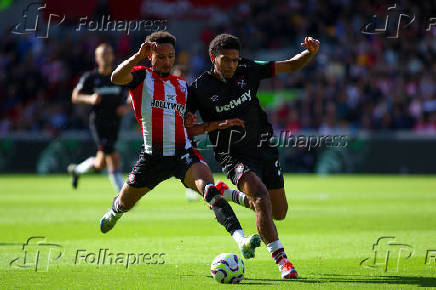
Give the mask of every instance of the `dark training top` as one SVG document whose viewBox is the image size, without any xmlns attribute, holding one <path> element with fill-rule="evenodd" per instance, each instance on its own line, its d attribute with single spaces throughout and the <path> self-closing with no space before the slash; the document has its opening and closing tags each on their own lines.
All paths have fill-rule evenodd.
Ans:
<svg viewBox="0 0 436 290">
<path fill-rule="evenodd" d="M 261 137 L 268 133 L 268 138 L 272 136 L 273 130 L 271 124 L 268 122 L 266 113 L 261 107 L 256 94 L 261 80 L 265 78 L 269 78 L 274 76 L 274 62 L 264 62 L 241 59 L 233 77 L 224 82 L 213 75 L 213 71 L 207 71 L 202 73 L 188 88 L 188 94 L 187 109 L 194 113 L 198 110 L 204 122 L 218 121 L 227 119 L 238 118 L 244 121 L 245 125 L 245 129 L 241 127 L 234 127 L 223 130 L 216 130 L 208 133 L 212 145 L 216 154 L 238 154 L 256 158 L 261 148 L 258 145 L 262 143 L 265 147 L 266 142 L 260 142 Z"/>
<path fill-rule="evenodd" d="M 110 126 L 112 124 L 120 122 L 121 117 L 117 113 L 117 108 L 121 105 L 125 104 L 125 96 L 122 87 L 111 83 L 110 75 L 105 76 L 101 74 L 96 70 L 93 71 L 85 72 L 79 81 L 76 87 L 81 94 L 91 94 L 98 93 L 101 97 L 101 103 L 92 106 L 90 119 L 101 124 Z"/>
</svg>

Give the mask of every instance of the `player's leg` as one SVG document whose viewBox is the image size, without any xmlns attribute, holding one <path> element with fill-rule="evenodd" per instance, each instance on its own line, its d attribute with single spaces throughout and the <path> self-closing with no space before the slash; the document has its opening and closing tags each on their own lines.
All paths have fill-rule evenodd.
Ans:
<svg viewBox="0 0 436 290">
<path fill-rule="evenodd" d="M 209 204 L 215 215 L 219 223 L 224 226 L 236 241 L 244 257 L 248 259 L 255 257 L 255 248 L 260 246 L 261 241 L 259 235 L 252 235 L 245 237 L 241 226 L 233 210 L 226 200 L 222 196 L 220 191 L 216 188 L 211 171 L 205 162 L 200 162 L 197 156 L 193 155 L 192 150 L 189 150 L 187 158 L 191 161 L 186 164 L 186 162 L 180 163 L 180 176 L 177 176 L 183 181 L 184 185 L 200 193 Z"/>
<path fill-rule="evenodd" d="M 288 206 L 284 188 L 284 180 L 281 168 L 278 159 L 278 152 L 277 148 L 267 148 L 262 152 L 264 157 L 263 168 L 263 173 L 262 180 L 267 188 L 268 190 L 272 206 L 272 215 L 273 219 L 278 220 L 282 220 L 286 217 Z"/>
<path fill-rule="evenodd" d="M 239 205 L 248 208 L 252 208 L 254 211 L 254 208 L 250 202 L 249 198 L 242 192 L 237 189 L 233 189 L 228 187 L 226 184 L 221 181 L 217 180 L 216 186 L 221 193 L 224 199 L 230 202 L 231 201 Z"/>
<path fill-rule="evenodd" d="M 97 150 L 96 156 L 91 156 L 86 159 L 82 162 L 78 164 L 70 164 L 67 169 L 68 173 L 72 174 L 72 185 L 74 189 L 76 189 L 78 185 L 78 180 L 80 176 L 81 175 L 86 173 L 98 171 L 104 168 L 105 168 L 106 164 L 104 158 L 104 152 L 99 150 L 98 152 Z"/>
<path fill-rule="evenodd" d="M 103 233 L 105 233 L 112 229 L 119 218 L 126 212 L 133 208 L 136 203 L 149 191 L 153 189 L 158 184 L 163 180 L 167 179 L 170 175 L 165 170 L 169 167 L 167 163 L 161 161 L 144 152 L 144 149 L 142 149 L 140 156 L 119 193 L 113 200 L 112 207 L 103 217 L 100 222 L 100 228 Z"/>
<path fill-rule="evenodd" d="M 296 278 L 297 274 L 296 270 L 287 258 L 282 244 L 278 238 L 277 230 L 272 219 L 272 206 L 268 191 L 265 185 L 255 172 L 244 168 L 241 172 L 242 174 L 239 180 L 238 186 L 251 198 L 254 205 L 256 216 L 256 224 L 258 231 L 267 247 L 273 259 L 278 266 L 281 272 L 282 278 L 288 279 L 289 278 Z"/>
<path fill-rule="evenodd" d="M 286 197 L 284 188 L 279 188 L 281 189 L 268 189 L 269 194 L 272 206 L 272 216 L 274 220 L 283 220 L 286 216 L 288 209 L 288 205 Z"/>
<path fill-rule="evenodd" d="M 216 188 L 220 191 L 222 196 L 225 200 L 229 202 L 233 202 L 239 205 L 244 207 L 249 208 L 250 206 L 249 200 L 244 193 L 236 189 L 229 188 L 224 182 L 218 180 L 216 184 L 215 183 Z M 202 162 L 207 165 L 207 163 L 204 159 L 203 157 L 196 148 L 192 148 L 192 153 Z"/>
<path fill-rule="evenodd" d="M 238 187 L 244 192 L 248 195 L 252 202 L 256 213 L 256 224 L 258 231 L 262 238 L 265 244 L 272 242 L 278 239 L 278 235 L 273 222 L 272 221 L 272 209 L 271 202 L 269 198 L 267 189 L 261 180 L 254 171 L 248 171 L 243 174 L 239 180 Z"/>
<path fill-rule="evenodd" d="M 89 125 L 91 134 L 97 147 L 97 153 L 95 157 L 93 166 L 95 171 L 98 171 L 102 170 L 106 168 L 105 155 L 105 131 L 103 126 L 98 122 L 96 122 L 94 118 L 90 118 L 90 123 Z"/>
<path fill-rule="evenodd" d="M 132 209 L 135 205 L 145 194 L 151 190 L 147 187 L 142 187 L 138 188 L 125 183 L 119 194 L 114 198 L 113 203 L 113 209 L 117 212 L 126 212 Z"/>
<path fill-rule="evenodd" d="M 117 141 L 120 124 L 114 121 L 109 126 L 105 127 L 103 131 L 104 135 L 103 143 L 104 147 L 105 156 L 105 160 L 107 164 L 108 174 L 110 180 L 115 190 L 119 192 L 123 186 L 124 183 L 122 174 L 120 171 L 120 157 L 118 153 L 115 149 L 115 145 Z"/>
<path fill-rule="evenodd" d="M 113 186 L 117 191 L 118 192 L 122 189 L 124 182 L 122 174 L 120 170 L 120 157 L 118 153 L 119 152 L 114 151 L 108 154 L 105 154 L 105 158 L 107 166 L 109 178 Z"/>
<path fill-rule="evenodd" d="M 198 192 L 204 197 L 204 190 L 207 185 L 214 184 L 214 181 L 211 173 L 208 167 L 204 164 L 200 162 L 194 162 L 188 169 L 185 174 L 183 181 L 186 186 Z"/>
<path fill-rule="evenodd" d="M 94 160 L 93 169 L 97 172 L 102 170 L 106 168 L 106 165 L 105 154 L 103 150 L 98 150 Z"/>
<path fill-rule="evenodd" d="M 139 201 L 150 189 L 146 187 L 136 188 L 125 183 L 118 195 L 114 197 L 112 204 L 112 208 L 104 215 L 100 221 L 100 228 L 102 233 L 105 233 L 109 231 L 115 226 L 116 222 L 120 219 L 122 215 L 128 211 L 133 208 L 137 201 Z"/>
<path fill-rule="evenodd" d="M 72 175 L 72 185 L 75 190 L 78 185 L 78 181 L 81 174 L 97 171 L 104 169 L 106 165 L 104 153 L 104 130 L 103 126 L 95 120 L 95 115 L 90 115 L 89 125 L 91 134 L 97 147 L 97 153 L 95 156 L 91 156 L 79 164 L 70 164 L 66 170 Z"/>
<path fill-rule="evenodd" d="M 279 153 L 277 148 L 273 148 L 267 147 L 262 150 L 263 159 L 262 176 L 262 180 L 268 190 L 269 196 L 271 201 L 272 209 L 272 215 L 273 219 L 278 220 L 283 220 L 286 216 L 287 211 L 288 213 L 288 203 L 285 192 L 283 175 L 282 170 L 280 167 L 279 158 Z"/>
</svg>

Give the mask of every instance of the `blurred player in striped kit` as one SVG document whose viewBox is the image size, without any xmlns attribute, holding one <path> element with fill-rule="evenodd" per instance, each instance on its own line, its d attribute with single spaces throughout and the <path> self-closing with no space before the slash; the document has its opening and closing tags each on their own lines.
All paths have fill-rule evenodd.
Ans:
<svg viewBox="0 0 436 290">
<path fill-rule="evenodd" d="M 113 200 L 112 207 L 102 218 L 100 222 L 100 228 L 103 233 L 110 231 L 121 216 L 132 208 L 146 194 L 161 182 L 174 176 L 182 182 L 184 186 L 192 189 L 201 194 L 214 213 L 218 221 L 233 237 L 245 258 L 253 258 L 255 254 L 255 248 L 259 246 L 261 241 L 259 235 L 244 236 L 242 228 L 233 210 L 227 201 L 230 190 L 222 190 L 214 184 L 212 174 L 207 164 L 197 150 L 193 148 L 186 131 L 185 126 L 186 101 L 187 97 L 187 83 L 179 77 L 170 74 L 175 58 L 175 37 L 168 32 L 160 31 L 150 34 L 137 53 L 119 65 L 112 75 L 111 82 L 128 88 L 134 109 L 136 118 L 141 129 L 144 142 L 139 158 L 120 192 Z M 147 58 L 151 60 L 151 67 L 136 65 Z M 238 196 L 237 203 L 243 203 L 245 195 L 237 190 Z M 237 123 L 239 120 L 229 120 L 229 124 Z"/>
</svg>

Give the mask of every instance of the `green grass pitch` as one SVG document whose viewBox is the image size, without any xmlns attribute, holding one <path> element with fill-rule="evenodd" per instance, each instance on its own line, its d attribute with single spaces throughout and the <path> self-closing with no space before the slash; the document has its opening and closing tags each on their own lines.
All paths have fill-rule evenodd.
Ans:
<svg viewBox="0 0 436 290">
<path fill-rule="evenodd" d="M 240 254 L 234 241 L 216 221 L 213 214 L 202 201 L 185 201 L 185 189 L 175 178 L 162 183 L 140 201 L 132 211 L 123 216 L 114 229 L 107 234 L 101 234 L 98 225 L 99 219 L 110 206 L 114 192 L 106 175 L 89 175 L 81 178 L 78 190 L 72 191 L 69 177 L 65 175 L 44 176 L 28 175 L 0 175 L 0 289 L 231 289 L 309 289 L 313 288 L 356 289 L 387 288 L 391 289 L 436 287 L 436 178 L 432 176 L 395 176 L 345 175 L 326 177 L 311 175 L 285 175 L 285 186 L 290 207 L 285 220 L 276 222 L 280 239 L 300 275 L 298 280 L 286 281 L 282 280 L 264 245 L 259 248 L 255 259 L 245 261 L 246 269 L 245 278 L 240 285 L 220 285 L 212 279 L 209 271 L 210 263 L 216 255 L 225 252 Z M 231 203 L 240 220 L 246 234 L 255 233 L 254 212 Z M 103 252 L 97 265 L 99 249 L 107 249 L 106 261 L 102 264 Z M 22 246 L 30 237 L 34 237 L 26 247 Z M 130 265 L 126 266 L 126 257 L 130 254 Z M 374 263 L 375 248 L 378 257 Z"/>
</svg>

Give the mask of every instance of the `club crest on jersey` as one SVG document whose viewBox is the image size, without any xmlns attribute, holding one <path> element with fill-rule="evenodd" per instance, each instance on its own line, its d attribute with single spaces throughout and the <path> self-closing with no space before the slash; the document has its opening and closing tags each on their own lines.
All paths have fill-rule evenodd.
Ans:
<svg viewBox="0 0 436 290">
<path fill-rule="evenodd" d="M 244 169 L 244 164 L 242 163 L 240 163 L 236 165 L 236 167 L 235 171 L 237 175 L 241 175 L 243 173 Z"/>
<path fill-rule="evenodd" d="M 228 111 L 234 109 L 234 108 L 239 106 L 243 103 L 249 101 L 251 101 L 252 97 L 251 96 L 251 92 L 249 89 L 248 91 L 241 95 L 238 99 L 234 100 L 231 100 L 228 104 L 219 106 L 216 106 L 216 110 L 217 112 Z"/>
<path fill-rule="evenodd" d="M 135 180 L 135 175 L 132 173 L 130 173 L 128 177 L 129 180 L 132 184 Z"/>
<path fill-rule="evenodd" d="M 210 97 L 210 99 L 212 102 L 216 102 L 218 100 L 219 96 L 218 95 L 214 95 Z"/>
<path fill-rule="evenodd" d="M 181 91 L 184 95 L 186 92 L 186 87 L 181 85 L 179 85 L 180 92 Z"/>
<path fill-rule="evenodd" d="M 192 159 L 189 154 L 188 152 L 187 154 L 186 154 L 180 157 L 182 158 L 179 158 L 183 160 L 184 159 L 187 165 L 191 164 L 192 163 Z"/>
<path fill-rule="evenodd" d="M 242 76 L 241 78 L 239 78 L 236 82 L 236 83 L 241 89 L 245 87 L 247 83 Z"/>
</svg>

